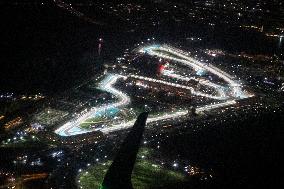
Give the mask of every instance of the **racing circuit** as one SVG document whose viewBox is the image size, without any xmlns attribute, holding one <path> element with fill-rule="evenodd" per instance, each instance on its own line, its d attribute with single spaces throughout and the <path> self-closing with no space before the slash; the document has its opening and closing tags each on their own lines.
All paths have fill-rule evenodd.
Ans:
<svg viewBox="0 0 284 189">
<path fill-rule="evenodd" d="M 231 76 L 218 68 L 212 65 L 204 63 L 189 57 L 187 53 L 179 49 L 174 48 L 167 45 L 150 45 L 139 48 L 136 53 L 146 53 L 149 55 L 173 61 L 197 72 L 201 70 L 217 76 L 224 81 L 227 85 L 222 85 L 203 78 L 199 78 L 191 76 L 187 76 L 177 73 L 173 70 L 164 70 L 161 74 L 166 77 L 170 77 L 182 81 L 187 81 L 194 80 L 199 82 L 199 84 L 209 87 L 215 90 L 217 94 L 207 94 L 197 90 L 193 87 L 153 78 L 132 74 L 127 75 L 111 74 L 107 74 L 105 78 L 100 82 L 97 88 L 103 91 L 105 91 L 113 95 L 118 99 L 115 102 L 92 108 L 87 112 L 61 126 L 55 130 L 55 133 L 61 136 L 72 136 L 90 132 L 98 131 L 99 130 L 105 134 L 131 127 L 134 123 L 135 119 L 128 121 L 123 121 L 118 124 L 113 122 L 111 126 L 99 128 L 84 129 L 80 127 L 80 124 L 86 120 L 100 115 L 108 110 L 125 107 L 131 104 L 131 100 L 129 96 L 115 88 L 114 85 L 118 79 L 134 78 L 145 81 L 149 81 L 190 91 L 192 95 L 199 96 L 220 101 L 220 102 L 200 106 L 196 108 L 196 112 L 198 113 L 236 104 L 238 99 L 242 99 L 252 97 L 253 95 L 243 90 L 239 81 L 235 80 L 233 76 Z M 164 120 L 176 119 L 188 114 L 188 110 L 184 109 L 180 109 L 178 110 L 164 113 L 153 116 L 149 115 L 147 123 L 153 123 Z"/>
</svg>

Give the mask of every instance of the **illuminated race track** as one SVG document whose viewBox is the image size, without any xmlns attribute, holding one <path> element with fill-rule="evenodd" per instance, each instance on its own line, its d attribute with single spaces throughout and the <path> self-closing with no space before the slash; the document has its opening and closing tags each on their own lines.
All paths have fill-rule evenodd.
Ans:
<svg viewBox="0 0 284 189">
<path fill-rule="evenodd" d="M 188 77 L 173 73 L 173 71 L 165 70 L 163 70 L 162 75 L 166 76 L 180 80 L 185 81 L 187 82 L 192 80 L 196 81 L 200 84 L 205 86 L 213 88 L 218 92 L 218 96 L 209 95 L 204 93 L 196 92 L 193 88 L 192 91 L 194 95 L 207 97 L 215 99 L 223 100 L 228 98 L 226 95 L 225 90 L 226 89 L 222 86 L 209 81 L 204 79 L 198 79 L 194 77 Z"/>
<path fill-rule="evenodd" d="M 174 87 L 179 88 L 185 89 L 191 91 L 191 94 L 198 96 L 200 96 L 215 99 L 219 100 L 223 100 L 227 99 L 224 93 L 222 93 L 222 96 L 216 96 L 203 93 L 197 91 L 192 87 L 187 86 L 178 84 L 165 81 L 161 80 L 154 79 L 152 78 L 146 77 L 135 75 L 131 75 L 128 77 L 131 77 L 143 80 L 157 83 Z"/>
<path fill-rule="evenodd" d="M 253 96 L 249 94 L 245 94 L 243 90 L 241 89 L 241 85 L 236 81 L 233 78 L 233 76 L 231 76 L 218 68 L 212 65 L 206 64 L 196 60 L 188 56 L 188 53 L 182 51 L 182 50 L 171 47 L 167 45 L 150 45 L 152 46 L 148 46 L 140 48 L 139 51 L 141 53 L 146 53 L 150 55 L 155 56 L 166 59 L 175 61 L 176 62 L 192 68 L 194 71 L 204 70 L 217 76 L 222 79 L 227 83 L 228 83 L 228 86 L 231 90 L 234 97 L 241 98 L 247 98 Z M 211 85 L 218 90 L 218 91 L 220 95 L 220 99 L 222 99 L 226 98 L 224 95 L 223 88 L 209 81 L 207 81 L 207 85 Z M 182 76 L 169 73 L 165 72 L 167 73 L 162 73 L 162 74 L 178 78 L 179 79 L 185 79 Z M 169 54 L 169 53 L 175 56 L 175 57 L 167 55 Z"/>
<path fill-rule="evenodd" d="M 219 84 L 216 84 L 208 80 L 192 77 L 188 77 L 177 74 L 173 72 L 165 71 L 161 73 L 165 76 L 175 78 L 183 81 L 196 80 L 201 84 L 215 89 L 218 93 L 215 95 L 207 94 L 203 92 L 197 91 L 192 87 L 151 78 L 132 74 L 125 76 L 114 74 L 109 74 L 98 84 L 98 89 L 108 92 L 116 97 L 118 100 L 113 103 L 91 108 L 91 110 L 68 122 L 54 131 L 55 133 L 61 136 L 72 136 L 99 130 L 105 134 L 129 128 L 134 124 L 135 120 L 127 121 L 123 121 L 118 124 L 112 123 L 110 126 L 101 128 L 84 129 L 80 127 L 81 123 L 90 118 L 94 118 L 109 109 L 114 108 L 121 108 L 130 104 L 130 99 L 127 94 L 114 88 L 113 86 L 119 78 L 134 78 L 183 89 L 190 90 L 191 94 L 221 101 L 222 102 L 201 106 L 196 108 L 196 112 L 198 113 L 236 104 L 236 99 L 240 99 L 252 97 L 253 95 L 242 90 L 242 86 L 236 81 L 233 78 L 233 77 L 212 65 L 205 64 L 187 56 L 187 53 L 166 45 L 153 45 L 140 48 L 139 52 L 162 58 L 171 60 L 189 67 L 196 71 L 201 70 L 205 70 L 217 76 L 225 81 L 228 86 L 223 86 Z M 147 123 L 154 123 L 158 121 L 169 120 L 173 120 L 179 118 L 188 114 L 188 110 L 183 109 L 172 112 L 162 113 L 155 116 L 149 116 Z M 230 90 L 230 94 L 224 91 L 226 87 Z M 175 55 L 171 57 L 169 54 Z"/>
<path fill-rule="evenodd" d="M 192 58 L 188 56 L 187 57 L 187 53 L 182 51 L 183 50 L 178 49 L 165 45 L 153 45 L 151 46 L 144 47 L 139 50 L 139 51 L 144 53 L 148 53 L 150 55 L 155 55 L 155 56 L 171 60 L 173 60 L 179 63 L 192 67 L 196 71 L 204 69 L 211 73 L 212 73 L 223 79 L 227 82 L 232 86 L 241 86 L 232 79 L 233 77 L 221 70 L 216 67 L 211 65 L 205 64 Z M 180 58 L 177 58 L 173 57 L 166 54 L 166 53 L 170 53 Z M 160 52 L 163 51 L 164 53 Z M 159 52 L 156 51 L 159 50 Z"/>
<path fill-rule="evenodd" d="M 188 110 L 180 110 L 173 112 L 165 113 L 165 115 L 158 116 L 154 117 L 149 116 L 146 123 L 151 123 L 164 120 L 173 120 L 179 118 L 188 114 Z M 211 104 L 196 108 L 196 112 L 199 113 L 204 111 L 208 111 L 222 107 L 228 106 L 236 104 L 236 102 L 235 100 L 232 100 L 221 103 Z M 131 121 L 125 122 L 118 124 L 112 125 L 112 127 L 104 128 L 101 131 L 104 133 L 108 133 L 125 129 L 132 127 L 134 123 L 137 120 L 133 120 Z"/>
<path fill-rule="evenodd" d="M 112 74 L 109 74 L 105 79 L 100 82 L 98 88 L 102 90 L 110 93 L 114 95 L 118 100 L 118 101 L 112 104 L 108 104 L 98 107 L 94 107 L 88 112 L 71 121 L 68 122 L 62 126 L 55 130 L 55 133 L 61 136 L 69 136 L 81 134 L 94 131 L 95 130 L 90 130 L 82 129 L 79 125 L 87 119 L 92 118 L 98 115 L 102 112 L 104 112 L 108 109 L 115 107 L 118 108 L 129 104 L 130 102 L 130 98 L 125 94 L 120 91 L 119 91 L 112 86 L 119 78 L 123 78 L 124 76 Z"/>
</svg>

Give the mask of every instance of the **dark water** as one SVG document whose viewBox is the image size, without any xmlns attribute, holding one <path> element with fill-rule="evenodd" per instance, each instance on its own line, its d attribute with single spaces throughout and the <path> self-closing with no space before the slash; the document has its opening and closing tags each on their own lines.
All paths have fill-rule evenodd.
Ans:
<svg viewBox="0 0 284 189">
<path fill-rule="evenodd" d="M 89 70 L 91 70 L 93 63 L 97 56 L 95 47 L 97 44 L 96 40 L 100 33 L 98 28 L 86 25 L 79 20 L 71 18 L 67 15 L 55 9 L 55 7 L 41 7 L 31 6 L 24 7 L 20 6 L 18 7 L 2 7 L 0 12 L 1 16 L 1 32 L 0 39 L 2 48 L 0 57 L 1 65 L 1 89 L 11 91 L 43 91 L 47 92 L 65 89 L 79 82 L 83 79 L 90 76 Z"/>
<path fill-rule="evenodd" d="M 283 52 L 283 48 L 280 49 L 277 41 L 266 39 L 262 36 L 254 32 L 245 32 L 235 28 L 216 27 L 215 29 L 209 28 L 201 25 L 168 23 L 156 28 L 141 28 L 141 30 L 131 33 L 125 32 L 132 28 L 122 28 L 118 26 L 100 26 L 86 22 L 51 4 L 45 6 L 35 5 L 15 6 L 1 5 L 0 16 L 0 24 L 1 28 L 0 41 L 1 48 L 0 61 L 0 91 L 17 92 L 37 92 L 52 93 L 67 89 L 81 82 L 85 79 L 90 77 L 95 73 L 101 71 L 99 69 L 103 62 L 108 62 L 114 59 L 122 53 L 125 48 L 132 48 L 134 44 L 149 37 L 154 37 L 160 42 L 176 43 L 185 44 L 185 38 L 194 36 L 203 38 L 202 42 L 198 43 L 198 47 L 205 48 L 220 48 L 232 52 L 237 52 L 244 51 L 250 53 L 260 53 L 271 54 Z M 101 36 L 104 40 L 102 54 L 98 58 L 98 40 Z"/>
</svg>

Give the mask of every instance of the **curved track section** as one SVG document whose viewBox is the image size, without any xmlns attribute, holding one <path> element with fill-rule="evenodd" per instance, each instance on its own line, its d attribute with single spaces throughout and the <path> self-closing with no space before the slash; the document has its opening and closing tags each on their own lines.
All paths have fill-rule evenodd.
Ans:
<svg viewBox="0 0 284 189">
<path fill-rule="evenodd" d="M 62 126 L 55 130 L 55 133 L 61 136 L 69 136 L 81 134 L 94 131 L 95 130 L 90 130 L 82 129 L 79 125 L 84 121 L 89 118 L 95 117 L 102 112 L 106 111 L 108 109 L 113 108 L 117 108 L 125 106 L 129 104 L 130 103 L 130 99 L 127 95 L 116 89 L 113 86 L 119 78 L 123 78 L 124 76 L 112 74 L 109 74 L 105 79 L 100 82 L 98 88 L 102 90 L 110 93 L 114 95 L 118 100 L 118 101 L 112 104 L 108 104 L 98 107 L 94 107 L 88 112 L 66 123 Z"/>
</svg>

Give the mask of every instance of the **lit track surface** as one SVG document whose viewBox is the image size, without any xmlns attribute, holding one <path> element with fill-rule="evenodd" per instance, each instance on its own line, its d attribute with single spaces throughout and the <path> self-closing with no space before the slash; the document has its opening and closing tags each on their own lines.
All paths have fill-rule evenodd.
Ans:
<svg viewBox="0 0 284 189">
<path fill-rule="evenodd" d="M 69 136 L 81 134 L 94 131 L 95 130 L 90 130 L 82 129 L 79 125 L 87 119 L 90 118 L 97 116 L 97 114 L 111 108 L 116 107 L 116 108 L 124 106 L 130 103 L 130 98 L 125 94 L 120 91 L 119 91 L 112 86 L 115 82 L 116 83 L 117 79 L 124 77 L 120 75 L 109 74 L 105 79 L 100 82 L 98 88 L 104 91 L 108 92 L 112 94 L 117 98 L 118 98 L 118 101 L 112 104 L 108 104 L 98 107 L 94 107 L 88 112 L 82 115 L 74 120 L 68 122 L 62 126 L 55 130 L 55 133 L 61 136 Z"/>
<path fill-rule="evenodd" d="M 159 121 L 166 120 L 175 119 L 180 117 L 185 116 L 188 114 L 188 110 L 179 110 L 179 111 L 167 113 L 164 115 L 153 117 L 149 117 L 146 122 L 147 123 L 151 123 Z M 219 103 L 196 108 L 196 112 L 198 113 L 215 109 L 222 107 L 236 104 L 236 102 L 235 100 L 232 100 L 221 103 Z M 131 120 L 133 121 L 125 122 L 120 124 L 114 125 L 111 127 L 107 128 L 103 128 L 101 131 L 104 133 L 108 133 L 125 129 L 132 127 L 134 123 L 137 120 Z"/>
<path fill-rule="evenodd" d="M 223 86 L 212 82 L 208 80 L 184 76 L 167 71 L 161 72 L 165 76 L 175 78 L 183 81 L 196 80 L 202 85 L 210 87 L 217 91 L 216 95 L 207 94 L 203 92 L 197 91 L 192 87 L 179 84 L 137 75 L 133 75 L 125 76 L 113 74 L 108 74 L 106 78 L 99 83 L 98 89 L 108 92 L 115 96 L 118 100 L 113 103 L 91 108 L 91 110 L 80 116 L 72 120 L 55 130 L 55 133 L 61 136 L 72 136 L 99 130 L 105 134 L 129 128 L 134 124 L 135 120 L 125 122 L 123 121 L 119 124 L 113 124 L 110 126 L 98 129 L 82 129 L 79 125 L 87 119 L 96 117 L 99 114 L 104 111 L 111 108 L 119 108 L 124 107 L 130 104 L 130 99 L 127 95 L 113 87 L 113 86 L 119 78 L 126 78 L 130 77 L 138 79 L 157 83 L 187 90 L 190 90 L 191 94 L 221 101 L 220 103 L 211 104 L 202 106 L 196 108 L 196 112 L 198 113 L 236 104 L 235 100 L 247 98 L 254 96 L 242 90 L 241 84 L 234 80 L 233 77 L 212 65 L 205 64 L 189 57 L 188 57 L 186 53 L 178 49 L 173 48 L 166 45 L 161 46 L 159 45 L 153 45 L 151 46 L 143 47 L 138 51 L 141 53 L 145 53 L 162 58 L 171 60 L 189 67 L 196 71 L 200 70 L 204 70 L 217 76 L 225 81 L 228 86 Z M 163 115 L 149 116 L 147 123 L 154 123 L 158 121 L 169 120 L 173 120 L 179 118 L 188 114 L 188 110 L 178 110 L 174 112 L 161 113 Z M 229 88 L 229 92 L 225 92 L 225 88 Z M 169 54 L 175 55 L 171 57 Z"/>
<path fill-rule="evenodd" d="M 233 80 L 233 77 L 216 67 L 215 66 L 203 63 L 192 58 L 187 56 L 188 55 L 187 53 L 175 48 L 165 45 L 159 46 L 161 45 L 154 45 L 150 46 L 144 47 L 139 50 L 139 52 L 144 53 L 166 59 L 172 60 L 192 68 L 192 69 L 196 71 L 201 70 L 205 70 L 217 76 L 227 82 L 229 86 L 232 90 L 234 96 L 240 98 L 246 98 L 252 96 L 247 94 L 244 94 L 244 91 L 242 91 L 241 86 L 237 81 Z M 172 54 L 177 57 L 173 57 L 166 54 L 168 53 Z M 156 51 L 158 50 L 159 52 Z M 175 58 L 178 57 L 180 58 Z"/>
<path fill-rule="evenodd" d="M 130 75 L 130 77 L 131 77 L 147 81 L 149 81 L 161 84 L 183 89 L 190 90 L 193 95 L 205 97 L 219 100 L 223 100 L 228 99 L 224 96 L 216 96 L 210 95 L 203 93 L 195 91 L 193 87 L 191 87 L 187 86 L 174 83 L 168 82 L 161 80 L 154 79 L 147 77 L 140 76 L 136 75 Z M 222 94 L 224 95 L 223 92 Z"/>
<path fill-rule="evenodd" d="M 166 76 L 180 80 L 184 81 L 188 81 L 187 82 L 192 80 L 196 81 L 205 86 L 214 88 L 218 93 L 220 95 L 218 96 L 209 95 L 210 96 L 212 96 L 208 98 L 218 99 L 221 100 L 221 99 L 225 99 L 227 98 L 224 90 L 225 90 L 223 86 L 219 85 L 204 79 L 198 79 L 194 77 L 187 77 L 173 73 L 167 70 L 164 70 L 162 73 L 162 75 Z M 195 95 L 208 97 L 208 95 L 208 94 L 200 93 L 198 95 L 196 91 L 195 94 Z M 194 88 L 193 91 L 194 93 Z"/>
</svg>

